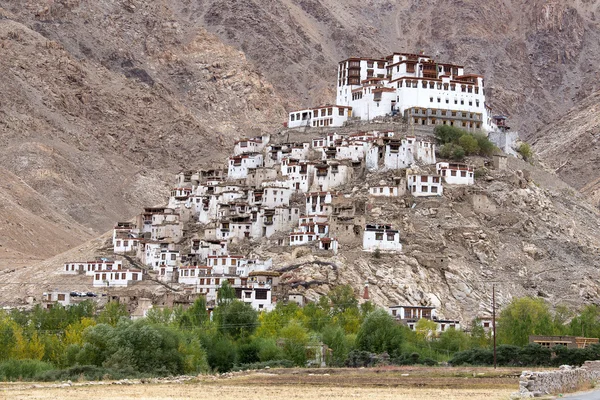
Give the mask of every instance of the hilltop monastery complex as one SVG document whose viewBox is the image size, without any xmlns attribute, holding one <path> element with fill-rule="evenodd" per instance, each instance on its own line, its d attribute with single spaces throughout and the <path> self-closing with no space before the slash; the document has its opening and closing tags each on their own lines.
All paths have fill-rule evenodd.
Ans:
<svg viewBox="0 0 600 400">
<path fill-rule="evenodd" d="M 451 64 L 438 63 L 423 55 L 396 53 L 383 59 L 350 58 L 339 64 L 337 80 L 337 104 L 289 113 L 287 140 L 281 135 L 239 139 L 224 166 L 178 173 L 167 207 L 147 207 L 134 221 L 116 223 L 111 241 L 116 261 L 72 261 L 64 265 L 63 274 L 84 274 L 90 276 L 95 287 L 128 287 L 151 278 L 168 285 L 175 285 L 190 294 L 205 296 L 209 305 L 215 301 L 219 287 L 226 281 L 234 287 L 238 298 L 259 310 L 270 310 L 280 300 L 303 302 L 302 296 L 286 290 L 279 282 L 280 275 L 270 259 L 263 260 L 230 251 L 232 245 L 252 241 L 292 251 L 297 246 L 310 247 L 315 255 L 334 255 L 346 248 L 362 247 L 364 252 L 401 252 L 403 232 L 385 221 L 367 220 L 365 208 L 348 192 L 347 185 L 370 174 L 383 174 L 387 180 L 368 186 L 369 198 L 384 198 L 443 196 L 445 185 L 473 185 L 475 168 L 466 164 L 436 161 L 436 145 L 432 136 L 401 135 L 397 132 L 374 129 L 345 133 L 320 128 L 351 127 L 352 121 L 399 115 L 412 124 L 431 126 L 446 124 L 470 130 L 497 131 L 498 127 L 486 105 L 484 79 L 478 75 L 465 75 L 463 67 Z M 294 129 L 307 133 L 315 132 L 309 140 L 294 141 Z M 413 314 L 436 315 L 427 308 L 407 306 Z M 458 326 L 458 321 L 446 321 L 439 327 Z M 390 313 L 401 315 L 404 306 L 396 306 Z M 125 257 L 132 263 L 122 263 Z"/>
</svg>

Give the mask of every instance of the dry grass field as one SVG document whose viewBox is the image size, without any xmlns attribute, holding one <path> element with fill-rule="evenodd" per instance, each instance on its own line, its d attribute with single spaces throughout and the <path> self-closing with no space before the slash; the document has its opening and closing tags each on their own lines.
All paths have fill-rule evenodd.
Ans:
<svg viewBox="0 0 600 400">
<path fill-rule="evenodd" d="M 521 371 L 513 369 L 465 368 L 411 368 L 392 368 L 349 370 L 343 369 L 310 370 L 300 369 L 276 370 L 236 374 L 224 376 L 203 376 L 186 383 L 121 385 L 114 384 L 87 386 L 83 383 L 75 383 L 69 387 L 55 387 L 58 385 L 44 384 L 16 383 L 0 385 L 0 399 L 23 400 L 37 399 L 44 400 L 56 399 L 75 400 L 93 398 L 117 400 L 142 399 L 209 399 L 230 400 L 253 399 L 295 399 L 300 400 L 331 399 L 368 399 L 373 400 L 412 399 L 416 400 L 435 399 L 453 400 L 464 399 L 478 399 L 495 400 L 506 399 L 518 389 L 518 376 Z"/>
</svg>

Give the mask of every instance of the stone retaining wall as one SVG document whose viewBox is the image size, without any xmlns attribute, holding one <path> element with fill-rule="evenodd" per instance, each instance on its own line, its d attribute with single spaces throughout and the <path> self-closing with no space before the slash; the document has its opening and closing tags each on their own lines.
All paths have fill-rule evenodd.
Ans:
<svg viewBox="0 0 600 400">
<path fill-rule="evenodd" d="M 515 394 L 514 398 L 527 398 L 538 397 L 543 395 L 574 392 L 594 385 L 596 381 L 600 381 L 600 361 L 587 361 L 581 368 L 573 368 L 569 366 L 562 366 L 556 371 L 538 372 L 525 371 L 520 375 L 519 392 Z"/>
</svg>

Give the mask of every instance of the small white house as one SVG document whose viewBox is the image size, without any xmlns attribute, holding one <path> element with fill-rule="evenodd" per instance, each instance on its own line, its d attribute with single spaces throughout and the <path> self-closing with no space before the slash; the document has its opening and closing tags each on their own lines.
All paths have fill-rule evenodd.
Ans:
<svg viewBox="0 0 600 400">
<path fill-rule="evenodd" d="M 137 251 L 137 248 L 141 240 L 140 238 L 129 237 L 125 237 L 121 238 L 117 237 L 114 241 L 113 246 L 113 253 L 119 254 L 133 252 Z"/>
<path fill-rule="evenodd" d="M 436 165 L 437 174 L 443 177 L 444 181 L 449 184 L 464 185 L 474 185 L 474 168 L 466 164 L 458 163 L 439 162 Z"/>
<path fill-rule="evenodd" d="M 332 251 L 334 255 L 337 255 L 339 247 L 339 243 L 336 239 L 327 237 L 323 237 L 319 239 L 319 249 L 322 250 Z"/>
<path fill-rule="evenodd" d="M 378 197 L 397 197 L 401 194 L 400 193 L 399 187 L 395 186 L 375 186 L 369 188 L 369 193 L 371 196 Z"/>
<path fill-rule="evenodd" d="M 333 105 L 327 105 L 319 107 L 295 111 L 289 113 L 287 125 L 289 128 L 308 127 L 341 127 L 352 115 L 352 107 Z"/>
<path fill-rule="evenodd" d="M 101 272 L 96 272 L 93 277 L 93 287 L 127 287 L 130 283 L 139 281 L 143 280 L 143 275 L 141 270 L 136 270 L 132 269 L 130 270 L 125 270 L 110 272 L 111 271 Z"/>
<path fill-rule="evenodd" d="M 333 198 L 337 195 L 336 193 L 327 191 L 328 192 L 311 192 L 306 194 L 306 216 L 325 215 L 330 215 L 333 209 L 332 205 Z"/>
<path fill-rule="evenodd" d="M 263 287 L 254 287 L 250 286 L 235 288 L 236 292 L 236 296 L 239 300 L 251 305 L 255 310 L 260 311 L 270 311 L 274 308 L 274 304 L 272 302 L 272 296 L 270 284 Z"/>
<path fill-rule="evenodd" d="M 234 156 L 250 153 L 257 153 L 262 151 L 265 146 L 265 142 L 264 142 L 262 137 L 256 137 L 251 139 L 243 138 L 235 142 L 234 149 Z"/>
<path fill-rule="evenodd" d="M 259 153 L 255 153 L 251 154 L 245 154 L 234 156 L 229 158 L 228 167 L 228 179 L 245 179 L 248 175 L 248 170 L 257 168 L 263 166 L 263 155 Z"/>
<path fill-rule="evenodd" d="M 70 292 L 62 291 L 56 291 L 51 292 L 47 292 L 43 293 L 42 298 L 43 308 L 49 309 L 53 307 L 55 304 L 59 304 L 64 307 L 67 307 L 71 305 L 71 297 Z"/>
<path fill-rule="evenodd" d="M 394 230 L 391 225 L 377 224 L 367 224 L 363 236 L 363 251 L 373 251 L 377 250 L 384 251 L 402 251 L 402 245 L 400 242 L 400 235 L 398 230 Z"/>
<path fill-rule="evenodd" d="M 407 188 L 412 195 L 416 197 L 435 196 L 442 196 L 443 192 L 443 188 L 440 175 L 437 175 L 415 172 L 407 170 Z"/>
</svg>

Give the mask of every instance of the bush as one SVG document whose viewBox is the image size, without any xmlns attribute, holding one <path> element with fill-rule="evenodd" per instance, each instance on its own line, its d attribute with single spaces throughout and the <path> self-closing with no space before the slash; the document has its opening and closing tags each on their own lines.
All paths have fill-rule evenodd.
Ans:
<svg viewBox="0 0 600 400">
<path fill-rule="evenodd" d="M 256 340 L 251 342 L 239 345 L 238 350 L 238 362 L 241 364 L 251 364 L 258 363 L 260 360 L 259 353 L 261 349 L 259 344 Z"/>
<path fill-rule="evenodd" d="M 367 351 L 361 350 L 352 350 L 348 355 L 344 364 L 347 367 L 356 368 L 365 367 L 369 367 L 374 365 L 375 355 Z"/>
<path fill-rule="evenodd" d="M 247 364 L 241 364 L 233 368 L 232 371 L 241 371 L 248 370 L 263 369 L 267 367 L 272 368 L 291 368 L 294 366 L 294 362 L 290 360 L 272 360 L 272 361 Z"/>
<path fill-rule="evenodd" d="M 49 363 L 36 360 L 30 360 L 26 359 L 24 360 L 10 360 L 0 363 L 0 380 L 4 381 L 25 380 L 32 380 L 42 373 L 56 369 L 53 365 Z"/>
<path fill-rule="evenodd" d="M 464 149 L 461 146 L 457 145 L 453 147 L 452 156 L 453 159 L 458 160 L 462 160 L 464 157 L 466 153 Z"/>
<path fill-rule="evenodd" d="M 236 363 L 237 359 L 237 352 L 234 343 L 222 336 L 215 336 L 203 343 L 207 352 L 207 360 L 209 365 L 213 371 L 222 373 L 230 371 Z"/>
<path fill-rule="evenodd" d="M 532 149 L 531 149 L 530 145 L 524 142 L 518 147 L 517 151 L 520 155 L 521 154 L 526 161 L 529 161 L 533 155 Z"/>
<path fill-rule="evenodd" d="M 472 136 L 468 134 L 464 134 L 466 135 L 461 136 L 459 140 L 458 139 L 458 144 L 462 147 L 467 155 L 478 154 L 480 149 L 478 143 L 478 141 Z"/>
<path fill-rule="evenodd" d="M 453 366 L 466 365 L 493 365 L 493 354 L 492 350 L 484 349 L 471 349 L 466 351 L 456 353 L 448 363 Z"/>
<path fill-rule="evenodd" d="M 116 380 L 128 378 L 139 378 L 153 376 L 150 374 L 142 374 L 131 369 L 118 370 L 90 365 L 82 365 L 60 370 L 51 370 L 42 372 L 35 377 L 35 380 L 48 382 L 55 381 L 64 381 L 69 380 L 73 381 L 80 380 L 96 381 L 105 380 Z"/>
<path fill-rule="evenodd" d="M 495 152 L 497 148 L 494 143 L 490 141 L 486 134 L 480 133 L 475 133 L 471 135 L 476 139 L 479 149 L 479 155 L 484 156 L 488 156 L 488 157 L 492 156 Z"/>
</svg>

